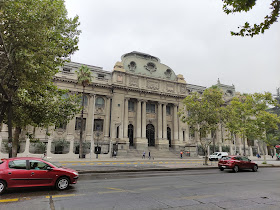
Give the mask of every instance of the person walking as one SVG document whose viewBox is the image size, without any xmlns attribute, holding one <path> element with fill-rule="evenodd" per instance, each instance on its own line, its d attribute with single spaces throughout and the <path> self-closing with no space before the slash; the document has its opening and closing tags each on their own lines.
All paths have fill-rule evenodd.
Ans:
<svg viewBox="0 0 280 210">
<path fill-rule="evenodd" d="M 143 151 L 142 159 L 145 159 L 145 151 Z"/>
<path fill-rule="evenodd" d="M 148 158 L 151 159 L 151 154 L 149 150 L 149 154 Z"/>
<path fill-rule="evenodd" d="M 180 154 L 181 160 L 183 156 L 183 152 L 181 150 Z"/>
</svg>

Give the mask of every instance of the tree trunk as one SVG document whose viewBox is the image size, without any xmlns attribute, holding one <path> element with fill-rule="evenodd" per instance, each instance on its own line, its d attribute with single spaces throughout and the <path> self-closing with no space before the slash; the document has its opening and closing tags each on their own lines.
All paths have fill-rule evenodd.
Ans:
<svg viewBox="0 0 280 210">
<path fill-rule="evenodd" d="M 81 117 L 81 124 L 80 135 L 79 150 L 79 158 L 82 158 L 83 154 L 83 135 L 84 123 L 83 119 L 84 105 L 84 92 L 85 86 L 83 86 L 82 102 L 82 106 Z"/>
<path fill-rule="evenodd" d="M 204 165 L 208 165 L 208 147 L 207 146 L 205 147 L 204 145 L 203 149 L 204 148 L 205 159 L 204 160 Z"/>
<path fill-rule="evenodd" d="M 267 163 L 266 160 L 266 155 L 265 144 L 263 140 L 262 145 L 263 143 L 263 149 L 264 161 L 265 165 Z"/>
<path fill-rule="evenodd" d="M 8 125 L 8 142 L 9 154 L 9 158 L 13 157 L 12 156 L 12 138 L 13 140 L 12 131 L 12 104 L 10 101 L 8 104 L 8 123 L 7 121 Z"/>
<path fill-rule="evenodd" d="M 19 136 L 21 132 L 21 128 L 20 127 L 16 127 L 13 140 L 12 149 L 12 157 L 17 157 L 18 148 L 19 144 Z"/>
</svg>

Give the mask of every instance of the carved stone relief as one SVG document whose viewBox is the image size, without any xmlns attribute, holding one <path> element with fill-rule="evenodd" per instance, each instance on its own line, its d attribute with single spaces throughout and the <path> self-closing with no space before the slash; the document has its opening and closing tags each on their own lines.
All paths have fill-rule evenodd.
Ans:
<svg viewBox="0 0 280 210">
<path fill-rule="evenodd" d="M 186 85 L 181 85 L 180 87 L 180 91 L 181 93 L 185 93 L 186 91 Z"/>
<path fill-rule="evenodd" d="M 138 78 L 133 76 L 132 75 L 129 79 L 129 85 L 132 86 L 138 87 Z"/>
<path fill-rule="evenodd" d="M 95 112 L 97 114 L 103 114 L 104 112 L 104 107 L 96 107 Z"/>
<path fill-rule="evenodd" d="M 148 62 L 147 65 L 146 65 L 143 67 L 151 73 L 151 74 L 157 70 L 157 68 L 155 64 L 151 62 Z"/>
<path fill-rule="evenodd" d="M 118 74 L 117 77 L 117 82 L 119 83 L 123 83 L 123 75 L 122 74 Z"/>
<path fill-rule="evenodd" d="M 159 83 L 151 80 L 147 80 L 147 88 L 150 89 L 155 90 L 159 90 Z"/>
<path fill-rule="evenodd" d="M 175 91 L 175 88 L 174 84 L 168 83 L 166 83 L 166 91 L 172 93 L 176 92 Z"/>
</svg>

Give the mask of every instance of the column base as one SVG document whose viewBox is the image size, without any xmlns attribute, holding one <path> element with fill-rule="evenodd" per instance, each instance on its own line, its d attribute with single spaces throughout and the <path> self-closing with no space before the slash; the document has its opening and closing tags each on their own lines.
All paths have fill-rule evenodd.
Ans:
<svg viewBox="0 0 280 210">
<path fill-rule="evenodd" d="M 156 139 L 155 142 L 155 144 L 158 149 L 159 150 L 163 150 L 168 151 L 169 149 L 169 141 L 166 139 Z"/>
<path fill-rule="evenodd" d="M 148 144 L 147 139 L 141 138 L 137 138 L 135 139 L 134 140 L 134 144 L 136 149 L 139 150 L 148 150 Z"/>
</svg>

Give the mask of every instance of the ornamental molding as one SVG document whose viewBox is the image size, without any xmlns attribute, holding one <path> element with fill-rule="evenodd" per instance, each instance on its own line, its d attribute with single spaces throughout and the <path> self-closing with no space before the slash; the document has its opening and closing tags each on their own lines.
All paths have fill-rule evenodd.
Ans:
<svg viewBox="0 0 280 210">
<path fill-rule="evenodd" d="M 159 90 L 159 82 L 156 82 L 152 80 L 147 80 L 147 88 L 150 89 L 155 90 Z"/>
<path fill-rule="evenodd" d="M 138 86 L 139 81 L 138 77 L 130 76 L 129 79 L 129 86 L 131 86 L 138 87 L 139 85 Z"/>
<path fill-rule="evenodd" d="M 169 93 L 174 93 L 175 91 L 175 85 L 170 83 L 166 83 L 166 91 Z"/>
<path fill-rule="evenodd" d="M 157 70 L 157 68 L 155 64 L 151 62 L 148 62 L 147 65 L 144 66 L 145 69 L 151 73 L 151 74 Z"/>
</svg>

